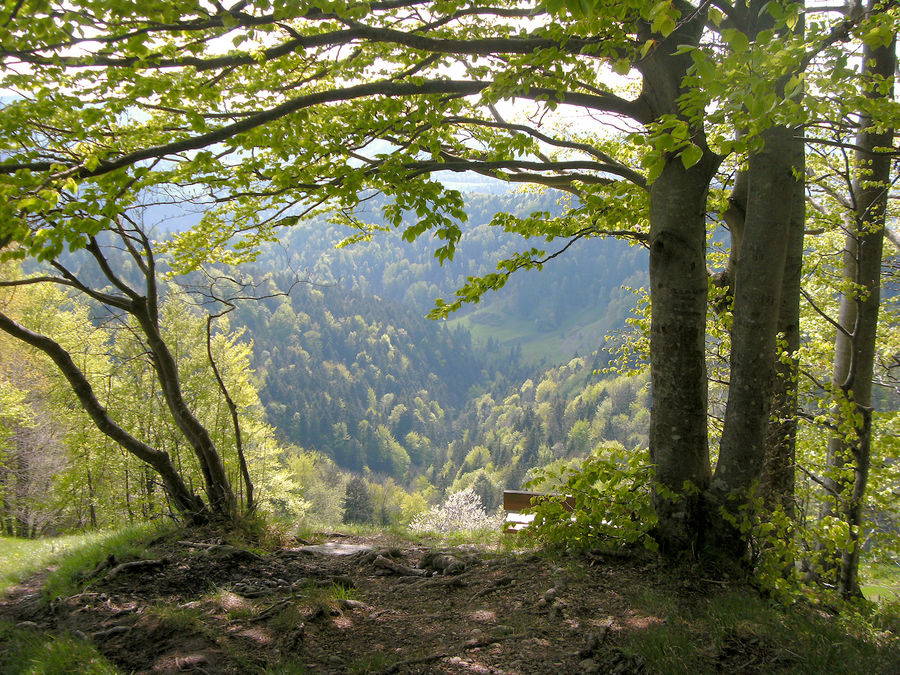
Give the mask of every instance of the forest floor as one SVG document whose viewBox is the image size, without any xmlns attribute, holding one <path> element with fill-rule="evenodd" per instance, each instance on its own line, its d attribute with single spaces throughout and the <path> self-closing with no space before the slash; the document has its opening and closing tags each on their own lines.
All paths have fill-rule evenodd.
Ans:
<svg viewBox="0 0 900 675">
<path fill-rule="evenodd" d="M 25 579 L 0 600 L 0 618 L 22 630 L 88 642 L 121 673 L 481 673 L 488 674 L 694 672 L 753 673 L 794 672 L 835 672 L 809 662 L 807 651 L 829 661 L 828 649 L 837 641 L 820 627 L 838 621 L 818 611 L 808 645 L 798 645 L 780 636 L 787 620 L 775 609 L 717 618 L 723 606 L 745 608 L 756 591 L 743 584 L 705 578 L 699 574 L 673 576 L 649 558 L 594 555 L 556 555 L 472 545 L 441 549 L 379 535 L 366 537 L 329 534 L 314 542 L 299 540 L 266 552 L 233 546 L 208 533 L 198 532 L 156 538 L 136 560 L 110 557 L 83 574 L 79 591 L 47 601 L 43 588 L 48 572 Z M 899 645 L 895 626 L 878 637 L 878 672 L 900 672 L 900 654 L 890 657 L 885 645 Z M 3 635 L 0 631 L 0 672 L 3 668 Z"/>
</svg>

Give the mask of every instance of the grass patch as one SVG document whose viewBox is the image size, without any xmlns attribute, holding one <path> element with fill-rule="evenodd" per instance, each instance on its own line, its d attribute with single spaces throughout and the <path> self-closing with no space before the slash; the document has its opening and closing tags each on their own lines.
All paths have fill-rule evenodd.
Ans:
<svg viewBox="0 0 900 675">
<path fill-rule="evenodd" d="M 208 634 L 211 630 L 207 624 L 208 616 L 200 606 L 177 606 L 164 603 L 157 603 L 149 608 L 147 613 L 159 620 L 162 624 L 176 632 L 183 634 L 189 633 Z"/>
<path fill-rule="evenodd" d="M 303 627 L 305 617 L 296 604 L 289 604 L 275 614 L 268 625 L 276 634 L 283 635 L 291 633 Z"/>
<path fill-rule="evenodd" d="M 56 597 L 72 595 L 82 590 L 86 575 L 102 561 L 112 555 L 120 562 L 145 557 L 147 544 L 161 535 L 161 527 L 153 524 L 143 524 L 103 533 L 99 533 L 78 546 L 73 546 L 58 558 L 58 565 L 51 573 L 44 588 L 44 596 L 49 600 Z"/>
<path fill-rule="evenodd" d="M 77 673 L 89 675 L 116 675 L 120 672 L 89 643 L 67 635 L 53 636 L 30 629 L 20 629 L 5 621 L 0 621 L 0 673 L 28 673 L 46 675 L 62 675 L 70 673 Z"/>
<path fill-rule="evenodd" d="M 348 672 L 354 674 L 362 674 L 382 671 L 391 666 L 397 659 L 381 653 L 363 655 L 348 665 Z"/>
<path fill-rule="evenodd" d="M 472 311 L 464 316 L 451 318 L 446 321 L 448 327 L 464 326 L 470 331 L 475 341 L 485 344 L 491 337 L 505 347 L 520 346 L 524 360 L 532 364 L 547 363 L 551 364 L 566 363 L 576 352 L 585 353 L 597 348 L 596 336 L 606 334 L 611 326 L 619 322 L 609 318 L 606 307 L 589 307 L 565 319 L 552 330 L 538 329 L 533 320 L 519 319 L 511 312 L 485 307 Z"/>
<path fill-rule="evenodd" d="M 0 537 L 0 593 L 26 577 L 45 568 L 71 552 L 92 544 L 105 536 L 101 533 L 90 533 L 32 540 L 6 537 Z"/>
<path fill-rule="evenodd" d="M 338 602 L 341 600 L 358 600 L 358 591 L 354 588 L 348 588 L 338 584 L 333 584 L 329 589 L 329 594 L 334 602 Z"/>
<path fill-rule="evenodd" d="M 490 549 L 497 549 L 514 550 L 517 544 L 521 545 L 521 541 L 516 542 L 516 536 L 504 534 L 499 527 L 474 530 L 457 530 L 445 532 L 426 531 L 406 534 L 407 539 L 432 547 L 455 547 L 473 545 Z"/>
<path fill-rule="evenodd" d="M 834 616 L 809 605 L 799 604 L 789 608 L 781 607 L 751 591 L 725 591 L 702 598 L 689 597 L 674 601 L 673 594 L 644 588 L 630 595 L 634 604 L 642 610 L 626 628 L 623 652 L 640 655 L 650 672 L 699 672 L 714 662 L 720 672 L 771 671 L 790 673 L 880 673 L 899 672 L 898 636 L 873 630 L 873 616 L 864 620 L 850 612 L 841 616 Z"/>
<path fill-rule="evenodd" d="M 865 597 L 873 602 L 900 601 L 900 562 L 885 562 L 867 567 L 863 573 L 865 581 L 862 586 L 862 590 Z"/>
</svg>

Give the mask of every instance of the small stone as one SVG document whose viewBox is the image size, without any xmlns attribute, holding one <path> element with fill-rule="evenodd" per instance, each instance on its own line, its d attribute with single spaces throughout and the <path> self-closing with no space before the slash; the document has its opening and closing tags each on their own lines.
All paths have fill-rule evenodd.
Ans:
<svg viewBox="0 0 900 675">
<path fill-rule="evenodd" d="M 582 660 L 579 664 L 580 672 L 586 674 L 592 674 L 599 673 L 601 669 L 600 664 L 596 660 L 589 658 Z"/>
</svg>

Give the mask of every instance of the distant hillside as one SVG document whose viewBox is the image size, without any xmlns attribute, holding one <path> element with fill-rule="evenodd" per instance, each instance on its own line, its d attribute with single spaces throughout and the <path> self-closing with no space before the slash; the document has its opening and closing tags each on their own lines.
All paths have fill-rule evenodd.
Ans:
<svg viewBox="0 0 900 675">
<path fill-rule="evenodd" d="M 553 252 L 562 244 L 528 240 L 487 225 L 499 210 L 525 215 L 534 211 L 560 212 L 556 194 L 466 194 L 468 218 L 455 258 L 440 265 L 433 255 L 436 244 L 426 236 L 412 243 L 403 241 L 399 232 L 386 233 L 342 249 L 334 249 L 335 244 L 351 234 L 352 230 L 329 222 L 324 217 L 297 226 L 286 232 L 279 245 L 272 245 L 258 263 L 271 268 L 301 270 L 313 280 L 401 303 L 423 316 L 433 307 L 435 298 L 450 298 L 469 276 L 481 276 L 496 270 L 496 262 L 516 251 L 537 246 Z M 603 347 L 605 334 L 622 326 L 635 297 L 621 286 L 639 287 L 646 284 L 646 251 L 616 240 L 589 239 L 579 242 L 539 272 L 518 272 L 502 290 L 486 295 L 478 305 L 463 308 L 447 324 L 467 327 L 480 342 L 495 341 L 502 347 L 516 347 L 528 362 L 556 364 Z M 361 215 L 369 222 L 381 224 L 380 209 L 376 202 Z"/>
<path fill-rule="evenodd" d="M 436 447 L 450 441 L 450 424 L 470 396 L 490 386 L 504 389 L 523 372 L 516 355 L 510 351 L 475 349 L 465 328 L 451 329 L 427 320 L 397 303 L 373 298 L 337 285 L 328 287 L 300 285 L 289 296 L 242 304 L 233 316 L 236 323 L 247 328 L 254 345 L 254 367 L 259 379 L 259 393 L 268 417 L 283 439 L 305 448 L 322 451 L 344 468 L 361 471 L 365 468 L 400 478 L 410 470 L 417 474 L 432 464 Z"/>
</svg>

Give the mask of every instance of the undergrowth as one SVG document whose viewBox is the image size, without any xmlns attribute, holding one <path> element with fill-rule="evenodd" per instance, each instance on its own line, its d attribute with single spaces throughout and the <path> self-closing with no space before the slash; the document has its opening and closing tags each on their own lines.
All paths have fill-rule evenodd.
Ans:
<svg viewBox="0 0 900 675">
<path fill-rule="evenodd" d="M 77 673 L 87 675 L 116 675 L 120 672 L 89 643 L 67 634 L 58 636 L 45 633 L 29 628 L 18 628 L 4 620 L 0 620 L 0 673 L 29 673 L 45 675 L 63 675 L 69 673 Z"/>
<path fill-rule="evenodd" d="M 873 578 L 882 590 L 882 602 L 842 602 L 832 597 L 798 594 L 791 603 L 743 584 L 709 580 L 687 567 L 676 572 L 653 563 L 654 555 L 644 549 L 640 573 L 629 586 L 615 589 L 632 607 L 616 627 L 615 645 L 625 656 L 645 664 L 647 672 L 707 672 L 712 662 L 720 672 L 855 673 L 900 673 L 900 600 L 890 599 L 900 579 L 895 566 L 885 564 L 873 570 Z M 234 545 L 271 550 L 290 538 L 280 529 L 258 521 L 247 523 L 242 531 L 223 533 L 210 529 L 185 531 L 148 526 L 131 527 L 115 532 L 32 542 L 0 540 L 0 560 L 6 576 L 28 574 L 51 561 L 58 567 L 49 575 L 44 592 L 45 599 L 79 593 L 90 571 L 112 554 L 119 561 L 156 556 L 152 545 L 160 539 L 199 541 L 217 537 Z M 86 641 L 0 622 L 0 672 L 59 673 L 116 673 L 115 668 Z M 412 542 L 434 546 L 477 545 L 498 555 L 524 545 L 530 540 L 493 531 L 412 534 L 367 527 L 364 533 L 404 544 Z M 154 605 L 151 611 L 174 630 L 204 632 L 206 615 L 202 609 Z M 235 596 L 225 587 L 209 594 L 204 601 L 229 621 L 247 620 L 257 612 L 252 603 Z M 305 604 L 328 609 L 357 598 L 357 591 L 337 586 L 297 589 Z M 596 569 L 582 564 L 580 555 L 561 554 L 558 548 L 538 552 L 572 566 L 571 582 L 594 587 Z M 290 602 L 273 617 L 273 629 L 280 634 L 301 630 L 306 617 Z M 358 661 L 347 665 L 351 672 L 364 672 L 378 664 L 376 656 L 361 654 Z M 268 673 L 305 672 L 305 665 L 286 663 Z M 31 557 L 29 565 L 19 562 L 9 570 L 9 562 Z M 704 593 L 695 588 L 722 589 Z M 598 471 L 609 472 L 609 466 L 598 466 Z"/>
</svg>

